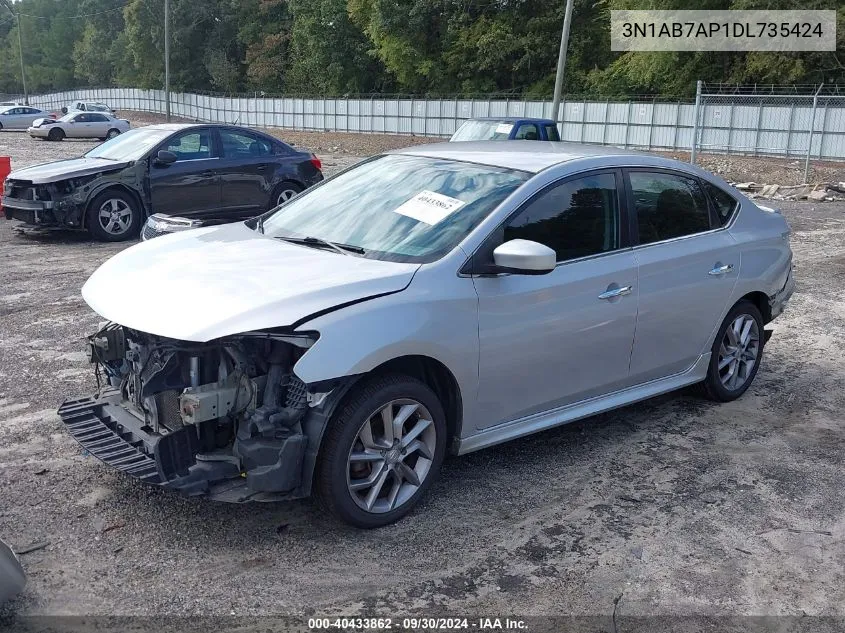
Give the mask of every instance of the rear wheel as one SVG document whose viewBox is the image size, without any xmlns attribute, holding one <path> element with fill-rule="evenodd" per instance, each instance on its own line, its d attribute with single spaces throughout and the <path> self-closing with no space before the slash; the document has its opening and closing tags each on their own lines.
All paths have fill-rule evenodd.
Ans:
<svg viewBox="0 0 845 633">
<path fill-rule="evenodd" d="M 114 138 L 120 134 L 120 130 L 113 128 L 108 131 L 106 138 L 108 140 Z"/>
<path fill-rule="evenodd" d="M 281 183 L 275 188 L 271 198 L 269 208 L 274 208 L 282 204 L 288 200 L 294 197 L 303 191 L 302 187 L 296 183 L 287 181 Z"/>
<path fill-rule="evenodd" d="M 98 195 L 91 203 L 88 214 L 88 227 L 93 236 L 102 241 L 122 241 L 139 236 L 142 212 L 136 200 L 127 192 L 116 190 L 108 190 Z"/>
<path fill-rule="evenodd" d="M 52 141 L 62 141 L 66 136 L 63 130 L 59 128 L 54 128 L 49 131 L 48 135 L 48 139 Z"/>
<path fill-rule="evenodd" d="M 762 316 L 759 310 L 753 303 L 743 300 L 738 303 L 730 310 L 718 332 L 713 345 L 707 376 L 702 385 L 705 395 L 711 399 L 723 402 L 731 401 L 741 396 L 751 385 L 759 368 L 762 357 L 764 341 Z"/>
<path fill-rule="evenodd" d="M 411 511 L 437 476 L 444 457 L 447 438 L 445 415 L 438 399 L 428 386 L 408 376 L 393 374 L 373 378 L 359 386 L 332 418 L 321 448 L 317 473 L 316 489 L 319 500 L 336 517 L 356 527 L 371 528 L 383 526 L 398 520 Z"/>
</svg>

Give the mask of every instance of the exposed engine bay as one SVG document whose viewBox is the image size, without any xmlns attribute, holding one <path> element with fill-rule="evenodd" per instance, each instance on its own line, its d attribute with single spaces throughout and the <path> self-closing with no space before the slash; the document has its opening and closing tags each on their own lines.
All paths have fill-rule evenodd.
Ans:
<svg viewBox="0 0 845 633">
<path fill-rule="evenodd" d="M 185 342 L 136 331 L 110 322 L 89 338 L 88 355 L 95 368 L 99 389 L 98 397 L 66 402 L 58 412 L 74 437 L 96 457 L 143 480 L 193 495 L 208 495 L 227 501 L 270 500 L 307 495 L 311 478 L 302 475 L 307 461 L 313 462 L 325 418 L 323 411 L 329 392 L 314 393 L 292 372 L 294 364 L 317 339 L 317 334 L 249 333 L 204 343 Z M 312 428 L 306 429 L 306 416 L 310 413 Z M 313 440 L 309 452 L 309 435 Z"/>
</svg>

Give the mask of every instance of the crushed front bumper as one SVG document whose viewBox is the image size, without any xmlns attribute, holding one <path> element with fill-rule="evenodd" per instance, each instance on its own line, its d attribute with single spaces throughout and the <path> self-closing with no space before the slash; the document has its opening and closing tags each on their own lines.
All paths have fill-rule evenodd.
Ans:
<svg viewBox="0 0 845 633">
<path fill-rule="evenodd" d="M 6 219 L 23 221 L 27 224 L 47 228 L 64 228 L 77 229 L 82 228 L 82 208 L 70 197 L 63 198 L 56 201 L 48 201 L 28 200 L 3 196 L 0 200 Z"/>
<path fill-rule="evenodd" d="M 186 496 L 201 496 L 220 501 L 239 503 L 250 501 L 272 501 L 299 498 L 304 495 L 298 490 L 298 481 L 290 487 L 290 492 L 257 492 L 249 488 L 249 479 L 241 471 L 238 460 L 229 455 L 213 454 L 205 455 L 201 453 L 199 431 L 193 424 L 171 432 L 157 432 L 122 405 L 120 391 L 107 388 L 100 396 L 66 401 L 57 411 L 66 428 L 78 443 L 92 455 L 107 464 L 145 483 L 176 491 Z"/>
</svg>

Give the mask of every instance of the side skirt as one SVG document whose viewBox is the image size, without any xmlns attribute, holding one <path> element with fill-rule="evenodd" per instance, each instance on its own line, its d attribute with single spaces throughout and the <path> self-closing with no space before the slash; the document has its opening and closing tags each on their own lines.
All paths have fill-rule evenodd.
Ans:
<svg viewBox="0 0 845 633">
<path fill-rule="evenodd" d="M 693 366 L 681 373 L 573 404 L 501 424 L 461 440 L 458 449 L 458 454 L 464 454 L 578 420 L 640 401 L 702 381 L 706 376 L 711 355 L 709 352 L 700 356 Z"/>
</svg>

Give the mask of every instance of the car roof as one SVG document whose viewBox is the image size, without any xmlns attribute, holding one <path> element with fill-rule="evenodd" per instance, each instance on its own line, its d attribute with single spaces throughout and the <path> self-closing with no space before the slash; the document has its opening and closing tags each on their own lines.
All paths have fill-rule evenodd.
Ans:
<svg viewBox="0 0 845 633">
<path fill-rule="evenodd" d="M 610 146 L 591 145 L 562 142 L 512 141 L 469 141 L 467 142 L 447 142 L 414 146 L 389 152 L 388 153 L 422 156 L 475 163 L 510 169 L 514 169 L 536 173 L 551 166 L 578 159 L 584 158 L 629 156 L 636 157 L 645 163 L 647 158 L 656 158 L 649 154 Z"/>
<path fill-rule="evenodd" d="M 474 117 L 467 120 L 478 121 L 503 122 L 523 122 L 546 123 L 555 124 L 551 119 L 530 117 L 504 116 L 502 117 Z"/>
</svg>

